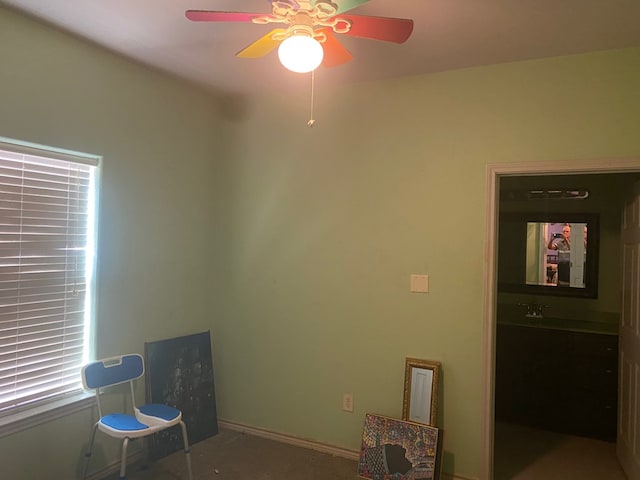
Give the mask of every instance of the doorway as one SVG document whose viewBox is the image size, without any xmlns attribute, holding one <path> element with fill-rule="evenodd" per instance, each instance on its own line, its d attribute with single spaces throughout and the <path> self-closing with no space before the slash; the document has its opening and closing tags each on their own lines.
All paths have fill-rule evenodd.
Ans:
<svg viewBox="0 0 640 480">
<path fill-rule="evenodd" d="M 492 480 L 494 476 L 494 464 L 495 416 L 494 412 L 495 398 L 495 368 L 498 295 L 497 284 L 497 264 L 498 244 L 497 235 L 499 204 L 499 190 L 501 178 L 513 176 L 533 176 L 624 173 L 634 174 L 640 172 L 640 158 L 599 161 L 563 162 L 528 164 L 499 164 L 489 165 L 487 171 L 487 202 L 485 254 L 486 261 L 485 278 L 485 297 L 483 343 L 483 373 L 485 389 L 484 393 L 483 428 L 483 441 L 481 476 L 482 480 Z"/>
</svg>

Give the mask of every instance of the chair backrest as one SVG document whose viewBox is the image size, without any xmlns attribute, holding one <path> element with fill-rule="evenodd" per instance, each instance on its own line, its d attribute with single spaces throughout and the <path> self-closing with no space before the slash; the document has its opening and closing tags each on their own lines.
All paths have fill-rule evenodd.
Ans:
<svg viewBox="0 0 640 480">
<path fill-rule="evenodd" d="M 144 375 L 144 361 L 142 356 L 138 354 L 128 354 L 95 361 L 82 367 L 81 375 L 84 388 L 88 390 L 93 390 L 105 387 L 133 381 Z"/>
</svg>

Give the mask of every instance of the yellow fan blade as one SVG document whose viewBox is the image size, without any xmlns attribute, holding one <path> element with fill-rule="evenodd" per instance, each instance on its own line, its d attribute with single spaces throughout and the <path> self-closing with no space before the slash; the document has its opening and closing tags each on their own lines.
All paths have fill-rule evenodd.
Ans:
<svg viewBox="0 0 640 480">
<path fill-rule="evenodd" d="M 242 50 L 235 55 L 240 58 L 259 58 L 264 56 L 277 47 L 282 41 L 273 39 L 274 34 L 285 32 L 285 29 L 274 29 Z"/>
</svg>

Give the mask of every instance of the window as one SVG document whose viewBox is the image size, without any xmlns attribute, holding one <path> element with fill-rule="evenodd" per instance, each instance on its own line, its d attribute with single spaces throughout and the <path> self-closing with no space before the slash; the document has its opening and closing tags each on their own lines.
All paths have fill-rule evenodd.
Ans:
<svg viewBox="0 0 640 480">
<path fill-rule="evenodd" d="M 34 147 L 0 138 L 0 417 L 28 409 L 81 391 L 80 367 L 88 358 L 92 320 L 92 285 L 94 257 L 94 212 L 98 158 L 41 147 Z"/>
</svg>

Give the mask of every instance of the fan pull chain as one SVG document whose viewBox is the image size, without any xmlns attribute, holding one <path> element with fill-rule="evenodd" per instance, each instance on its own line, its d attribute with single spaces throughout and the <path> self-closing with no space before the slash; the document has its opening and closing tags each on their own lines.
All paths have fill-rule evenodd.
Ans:
<svg viewBox="0 0 640 480">
<path fill-rule="evenodd" d="M 314 102 L 314 98 L 315 76 L 315 70 L 312 70 L 311 75 L 311 87 L 310 108 L 310 118 L 307 124 L 309 127 L 313 127 L 315 123 L 315 119 L 313 118 Z"/>
</svg>

